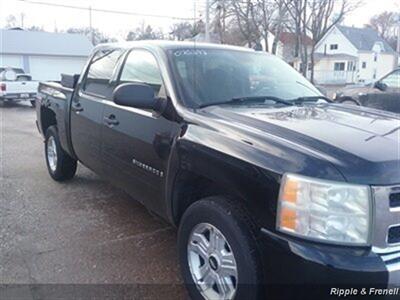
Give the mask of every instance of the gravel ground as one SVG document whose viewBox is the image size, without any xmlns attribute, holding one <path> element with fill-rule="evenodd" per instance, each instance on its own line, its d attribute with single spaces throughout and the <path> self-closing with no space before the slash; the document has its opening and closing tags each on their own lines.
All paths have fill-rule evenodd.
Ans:
<svg viewBox="0 0 400 300">
<path fill-rule="evenodd" d="M 176 247 L 176 230 L 161 220 L 149 214 L 145 208 L 122 191 L 111 186 L 85 167 L 80 165 L 76 176 L 71 182 L 60 184 L 51 180 L 47 173 L 43 152 L 43 143 L 34 123 L 36 118 L 34 109 L 24 104 L 10 104 L 0 108 L 0 299 L 7 299 L 149 299 L 181 299 L 188 298 L 181 284 Z"/>
</svg>

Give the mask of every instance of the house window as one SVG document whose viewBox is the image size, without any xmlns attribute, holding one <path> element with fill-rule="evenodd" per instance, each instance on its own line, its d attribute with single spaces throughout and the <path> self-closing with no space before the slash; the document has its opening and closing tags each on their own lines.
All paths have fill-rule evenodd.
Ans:
<svg viewBox="0 0 400 300">
<path fill-rule="evenodd" d="M 334 66 L 334 71 L 344 71 L 345 69 L 345 63 L 343 62 L 339 63 L 335 63 Z"/>
<path fill-rule="evenodd" d="M 362 62 L 362 68 L 365 69 L 366 69 L 367 65 L 367 63 L 366 62 Z"/>
<path fill-rule="evenodd" d="M 338 50 L 338 44 L 331 44 L 330 46 L 330 50 Z"/>
<path fill-rule="evenodd" d="M 378 53 L 374 53 L 374 61 L 377 62 L 378 57 Z"/>
</svg>

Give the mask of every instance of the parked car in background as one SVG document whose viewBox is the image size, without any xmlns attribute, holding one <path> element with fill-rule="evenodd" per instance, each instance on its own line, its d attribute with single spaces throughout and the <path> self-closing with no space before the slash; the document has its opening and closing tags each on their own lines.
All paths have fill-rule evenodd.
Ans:
<svg viewBox="0 0 400 300">
<path fill-rule="evenodd" d="M 32 81 L 32 77 L 28 74 L 25 73 L 23 69 L 19 68 L 7 67 L 0 67 L 0 102 L 9 102 L 30 101 L 31 105 L 35 107 L 36 96 L 37 98 L 38 85 L 38 81 Z"/>
<path fill-rule="evenodd" d="M 335 101 L 345 104 L 365 106 L 388 111 L 396 113 L 400 113 L 400 69 L 396 69 L 379 80 L 374 83 L 362 86 L 349 86 L 337 92 L 333 97 Z"/>
<path fill-rule="evenodd" d="M 281 293 L 298 293 L 299 284 L 306 286 L 331 285 L 394 286 L 400 283 L 400 175 L 398 149 L 398 117 L 392 114 L 362 107 L 334 104 L 295 70 L 275 56 L 238 47 L 193 43 L 143 41 L 97 46 L 81 76 L 63 76 L 61 83 L 52 82 L 40 83 L 37 108 L 37 126 L 43 137 L 46 162 L 50 176 L 57 181 L 73 179 L 79 161 L 106 179 L 125 190 L 135 199 L 177 227 L 180 265 L 191 299 L 266 299 L 271 299 L 272 292 L 268 287 L 292 284 L 297 288 L 280 288 L 277 299 L 289 299 Z M 300 299 L 311 299 L 308 294 Z"/>
</svg>

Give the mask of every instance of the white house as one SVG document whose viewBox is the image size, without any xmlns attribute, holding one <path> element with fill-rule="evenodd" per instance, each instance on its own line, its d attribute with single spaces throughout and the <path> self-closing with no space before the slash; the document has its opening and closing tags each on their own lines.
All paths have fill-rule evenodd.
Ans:
<svg viewBox="0 0 400 300">
<path fill-rule="evenodd" d="M 390 72 L 396 67 L 396 53 L 385 40 L 381 38 L 377 32 L 370 28 L 359 28 L 340 26 L 336 26 L 332 28 L 316 46 L 315 63 L 315 82 L 319 84 L 351 84 L 359 82 L 370 83 Z"/>
<path fill-rule="evenodd" d="M 55 33 L 28 31 L 17 29 L 10 30 L 0 30 L 0 66 L 20 67 L 26 72 L 32 75 L 33 80 L 45 81 L 48 80 L 60 80 L 60 74 L 63 73 L 71 74 L 80 73 L 93 47 L 89 40 L 85 36 L 77 34 Z"/>
</svg>

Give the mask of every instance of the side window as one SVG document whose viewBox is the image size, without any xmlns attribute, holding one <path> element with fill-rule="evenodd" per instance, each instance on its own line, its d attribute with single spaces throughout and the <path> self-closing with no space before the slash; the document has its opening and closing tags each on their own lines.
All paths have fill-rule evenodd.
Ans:
<svg viewBox="0 0 400 300">
<path fill-rule="evenodd" d="M 123 67 L 120 79 L 120 83 L 135 82 L 144 83 L 150 85 L 155 90 L 155 94 L 159 94 L 162 86 L 162 80 L 161 73 L 158 66 L 157 62 L 154 56 L 149 52 L 145 50 L 134 50 L 129 53 L 124 66 Z"/>
<path fill-rule="evenodd" d="M 383 83 L 387 85 L 387 86 L 391 88 L 395 88 L 399 89 L 400 87 L 400 70 L 398 70 L 389 75 L 382 80 Z"/>
<path fill-rule="evenodd" d="M 86 92 L 101 96 L 106 98 L 110 98 L 112 94 L 113 87 L 109 84 L 112 77 L 117 63 L 122 53 L 122 51 L 118 49 L 104 49 L 106 50 L 101 50 L 95 54 L 93 58 L 89 67 L 87 75 L 84 83 L 83 90 Z"/>
</svg>

